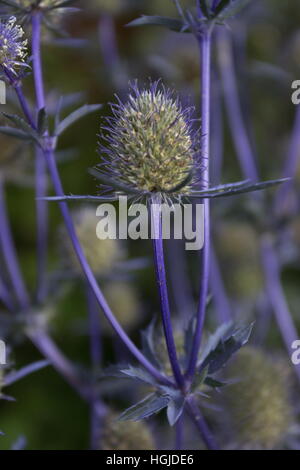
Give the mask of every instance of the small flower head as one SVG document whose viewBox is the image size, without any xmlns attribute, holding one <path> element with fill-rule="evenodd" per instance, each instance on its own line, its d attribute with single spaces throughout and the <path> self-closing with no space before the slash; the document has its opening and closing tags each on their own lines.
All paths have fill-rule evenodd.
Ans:
<svg viewBox="0 0 300 470">
<path fill-rule="evenodd" d="M 6 21 L 0 20 L 0 64 L 5 68 L 11 72 L 15 73 L 15 69 L 20 66 L 24 65 L 24 61 L 27 53 L 27 40 L 23 40 L 24 32 L 21 26 L 16 24 L 16 18 L 12 16 Z"/>
<path fill-rule="evenodd" d="M 170 196 L 188 193 L 195 182 L 197 177 L 198 152 L 195 143 L 195 135 L 192 128 L 191 109 L 183 109 L 178 100 L 167 90 L 155 83 L 149 89 L 139 90 L 137 86 L 133 87 L 127 102 L 112 105 L 113 117 L 108 119 L 109 125 L 103 128 L 108 134 L 102 136 L 107 145 L 99 147 L 104 160 L 99 167 L 99 179 L 109 181 L 113 180 L 116 188 L 128 193 L 144 195 L 156 193 Z"/>
<path fill-rule="evenodd" d="M 252 347 L 246 347 L 240 351 L 235 360 L 228 368 L 229 376 L 239 379 L 238 383 L 226 388 L 225 392 L 228 408 L 233 420 L 233 424 L 238 436 L 239 444 L 245 448 L 272 449 L 279 445 L 286 436 L 290 428 L 293 411 L 290 403 L 288 389 L 289 381 L 286 375 L 286 363 L 283 368 L 276 364 L 261 351 Z"/>
<path fill-rule="evenodd" d="M 95 211 L 91 208 L 85 207 L 74 212 L 73 216 L 75 227 L 78 237 L 88 261 L 95 274 L 102 275 L 110 273 L 116 263 L 122 259 L 124 253 L 117 240 L 109 239 L 98 239 L 96 231 L 99 220 L 96 216 Z M 65 233 L 65 230 L 62 226 L 60 233 L 65 253 L 64 258 L 67 257 L 67 265 L 77 274 L 81 273 L 81 269 L 73 248 L 73 247 Z"/>
<path fill-rule="evenodd" d="M 155 449 L 155 444 L 151 433 L 146 424 L 142 421 L 125 421 L 127 422 L 118 421 L 118 415 L 114 412 L 109 412 L 105 419 L 103 429 L 101 443 L 101 450 L 151 450 Z"/>
<path fill-rule="evenodd" d="M 137 326 L 140 320 L 140 315 L 141 309 L 138 294 L 131 284 L 124 282 L 111 282 L 103 288 L 103 292 L 107 301 L 116 317 L 127 331 L 130 331 Z M 111 327 L 105 319 L 103 319 L 103 329 L 105 333 L 111 335 L 113 331 Z"/>
</svg>

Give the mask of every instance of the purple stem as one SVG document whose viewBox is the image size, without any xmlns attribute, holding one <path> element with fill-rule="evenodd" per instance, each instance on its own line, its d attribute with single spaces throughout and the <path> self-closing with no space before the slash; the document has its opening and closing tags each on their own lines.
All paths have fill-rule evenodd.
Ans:
<svg viewBox="0 0 300 470">
<path fill-rule="evenodd" d="M 4 184 L 0 177 L 0 242 L 3 255 L 13 288 L 19 304 L 20 308 L 25 309 L 29 306 L 30 302 L 28 293 L 25 286 L 18 261 L 10 226 L 6 210 L 4 190 Z"/>
<path fill-rule="evenodd" d="M 238 112 L 239 118 L 236 123 L 236 127 L 232 126 L 232 133 L 235 140 L 240 143 L 238 150 L 239 159 L 245 177 L 248 178 L 258 180 L 259 176 L 254 161 L 254 156 L 251 149 L 244 123 L 239 100 L 232 56 L 232 50 L 228 35 L 228 32 L 221 40 L 219 35 L 219 43 L 220 63 L 221 69 L 224 74 L 223 80 L 227 82 L 224 92 L 227 97 L 226 101 L 229 119 L 232 124 L 236 121 L 235 113 Z M 262 259 L 265 275 L 266 286 L 268 291 L 269 300 L 272 306 L 278 326 L 287 349 L 290 353 L 291 342 L 297 333 L 285 296 L 281 283 L 280 274 L 280 268 L 275 250 L 272 243 L 268 238 L 263 238 L 261 244 Z M 300 112 L 297 116 L 293 135 L 289 160 L 284 171 L 291 171 L 296 165 L 296 156 L 299 136 L 297 135 L 300 118 Z M 299 367 L 294 366 L 298 378 L 300 378 Z M 242 139 L 240 139 L 240 132 L 242 132 Z"/>
<path fill-rule="evenodd" d="M 222 79 L 224 95 L 229 124 L 240 165 L 246 178 L 255 181 L 259 179 L 257 168 L 255 162 L 255 158 L 250 143 L 247 131 L 244 122 L 238 91 L 238 87 L 234 70 L 234 66 L 232 54 L 232 47 L 230 38 L 228 32 L 222 29 L 219 32 L 217 36 L 218 50 L 218 61 Z"/>
<path fill-rule="evenodd" d="M 211 246 L 211 253 L 210 276 L 210 284 L 214 302 L 218 316 L 219 324 L 226 323 L 232 320 L 232 309 L 223 281 L 221 271 L 215 251 L 213 246 Z"/>
<path fill-rule="evenodd" d="M 68 233 L 73 245 L 74 249 L 90 287 L 96 298 L 98 303 L 102 309 L 105 316 L 117 334 L 133 355 L 142 365 L 148 372 L 160 382 L 170 385 L 172 382 L 162 375 L 141 352 L 135 345 L 128 336 L 115 317 L 108 305 L 99 287 L 96 279 L 88 263 L 76 234 L 73 222 L 66 203 L 59 204 Z M 38 95 L 44 92 L 40 49 L 40 22 L 41 18 L 39 14 L 35 14 L 32 19 L 32 34 L 33 38 L 32 45 L 33 49 L 32 53 L 34 58 L 33 61 L 34 66 L 33 69 L 35 84 L 37 92 L 37 100 L 44 104 L 45 98 Z M 54 155 L 53 148 L 45 148 L 44 153 L 50 176 L 57 196 L 63 196 L 64 192 L 58 171 Z"/>
<path fill-rule="evenodd" d="M 34 77 L 35 91 L 36 95 L 37 105 L 38 111 L 45 108 L 45 97 L 43 77 L 42 71 L 41 48 L 41 24 L 42 12 L 37 11 L 32 14 L 31 20 L 32 22 L 32 54 Z"/>
<path fill-rule="evenodd" d="M 175 446 L 174 450 L 182 450 L 183 448 L 184 428 L 184 419 L 183 414 L 178 420 L 175 426 Z"/>
<path fill-rule="evenodd" d="M 170 362 L 176 383 L 183 390 L 185 387 L 185 382 L 181 372 L 176 350 L 172 326 L 172 325 L 167 286 L 162 233 L 162 217 L 161 198 L 159 194 L 152 197 L 151 206 L 151 216 L 153 233 L 152 234 L 153 239 L 152 241 L 153 245 L 155 269 L 160 298 L 161 306 L 162 320 L 166 342 Z"/>
<path fill-rule="evenodd" d="M 99 23 L 99 29 L 98 27 L 100 44 L 103 59 L 105 64 L 110 70 L 120 63 L 120 59 L 118 51 L 118 46 L 116 37 L 115 22 L 112 16 L 107 14 L 103 14 L 100 18 Z"/>
<path fill-rule="evenodd" d="M 300 106 L 298 106 L 296 112 L 294 125 L 291 140 L 290 146 L 287 157 L 285 161 L 284 167 L 282 173 L 282 177 L 292 177 L 296 174 L 297 166 L 299 161 L 300 149 Z M 276 211 L 280 211 L 281 207 L 283 207 L 286 201 L 286 198 L 293 184 L 292 180 L 284 184 L 279 187 L 276 194 L 274 203 Z"/>
<path fill-rule="evenodd" d="M 190 396 L 186 401 L 186 407 L 189 414 L 200 433 L 204 442 L 209 450 L 219 450 L 219 448 L 201 412 L 198 407 L 196 400 L 194 396 Z"/>
<path fill-rule="evenodd" d="M 206 162 L 205 169 L 203 172 L 203 188 L 209 188 L 210 169 L 209 168 L 210 142 L 210 126 L 211 70 L 211 42 L 212 28 L 208 26 L 198 39 L 201 51 L 202 67 L 201 71 L 202 77 L 201 107 L 202 125 L 202 154 Z M 210 208 L 209 199 L 204 199 L 204 236 L 205 242 L 201 257 L 201 277 L 200 296 L 197 314 L 197 323 L 191 351 L 191 354 L 186 374 L 186 378 L 190 381 L 192 381 L 195 373 L 199 351 L 201 345 L 201 341 L 205 317 L 209 278 L 210 252 Z"/>
<path fill-rule="evenodd" d="M 282 285 L 281 280 L 280 266 L 276 254 L 273 241 L 271 236 L 264 236 L 261 241 L 261 254 L 263 267 L 265 275 L 266 288 L 268 295 L 270 301 L 286 347 L 290 354 L 293 352 L 291 348 L 293 342 L 299 338 L 299 336 L 293 322 L 285 296 Z M 300 365 L 294 365 L 295 371 L 300 382 Z"/>
<path fill-rule="evenodd" d="M 47 258 L 48 236 L 48 203 L 43 199 L 47 194 L 47 181 L 46 166 L 41 149 L 36 146 L 35 169 L 35 183 L 36 205 L 37 242 L 37 281 L 36 296 L 38 302 L 42 302 L 47 294 L 46 290 L 47 288 Z"/>
<path fill-rule="evenodd" d="M 87 302 L 89 325 L 90 347 L 90 351 L 91 361 L 92 365 L 95 369 L 100 367 L 102 357 L 101 344 L 101 330 L 99 314 L 99 308 L 95 297 L 93 292 L 87 284 L 86 289 Z"/>
</svg>

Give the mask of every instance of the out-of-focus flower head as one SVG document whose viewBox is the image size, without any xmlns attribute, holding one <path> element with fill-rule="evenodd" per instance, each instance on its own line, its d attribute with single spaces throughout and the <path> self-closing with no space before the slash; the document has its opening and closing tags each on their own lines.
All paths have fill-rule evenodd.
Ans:
<svg viewBox="0 0 300 470">
<path fill-rule="evenodd" d="M 193 130 L 192 108 L 184 109 L 176 97 L 156 81 L 149 89 L 140 90 L 136 83 L 133 87 L 126 103 L 120 103 L 112 105 L 113 117 L 107 119 L 108 125 L 102 127 L 102 139 L 104 145 L 100 144 L 100 154 L 103 160 L 97 169 L 99 179 L 107 189 L 116 189 L 119 194 L 133 194 L 141 196 L 159 193 L 163 196 L 170 197 L 189 193 L 197 182 L 200 175 L 198 136 Z"/>
<path fill-rule="evenodd" d="M 127 331 L 130 331 L 139 324 L 141 308 L 139 300 L 138 294 L 132 285 L 127 282 L 116 282 L 111 282 L 103 288 L 103 292 L 107 301 L 116 317 Z M 113 334 L 113 331 L 111 327 L 105 319 L 103 319 L 103 331 L 108 334 Z"/>
<path fill-rule="evenodd" d="M 0 64 L 3 68 L 8 70 L 10 72 L 15 73 L 18 68 L 25 65 L 25 58 L 27 54 L 27 39 L 23 40 L 24 31 L 20 25 L 16 24 L 16 17 L 12 16 L 7 20 L 0 20 Z"/>
<path fill-rule="evenodd" d="M 117 262 L 122 260 L 124 256 L 124 251 L 117 240 L 109 239 L 101 239 L 97 238 L 96 230 L 99 219 L 96 215 L 95 210 L 88 207 L 84 207 L 74 212 L 73 217 L 76 231 L 80 242 L 89 263 L 94 272 L 99 275 L 105 275 L 110 273 Z M 61 227 L 60 232 L 60 237 L 65 253 L 63 258 L 67 258 L 66 262 L 67 266 L 77 274 L 82 272 L 79 263 L 75 254 L 71 243 L 66 235 L 64 227 Z"/>
<path fill-rule="evenodd" d="M 229 365 L 228 370 L 229 376 L 238 379 L 238 383 L 226 388 L 225 393 L 226 400 L 240 446 L 245 448 L 272 449 L 280 445 L 286 436 L 292 423 L 293 412 L 289 396 L 289 383 L 286 372 L 286 365 L 282 366 L 275 363 L 261 350 L 248 346 L 241 350 L 234 361 Z"/>
<path fill-rule="evenodd" d="M 146 423 L 141 421 L 133 422 L 135 421 L 125 421 L 127 422 L 118 421 L 118 415 L 114 412 L 109 412 L 104 421 L 101 441 L 100 445 L 102 450 L 151 450 L 155 449 L 155 445 L 153 437 Z"/>
</svg>

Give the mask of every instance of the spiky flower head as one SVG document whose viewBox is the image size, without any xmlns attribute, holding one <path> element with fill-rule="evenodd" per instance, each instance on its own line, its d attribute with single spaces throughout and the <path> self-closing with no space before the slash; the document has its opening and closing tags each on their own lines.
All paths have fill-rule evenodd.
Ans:
<svg viewBox="0 0 300 470">
<path fill-rule="evenodd" d="M 0 20 L 0 65 L 10 71 L 14 73 L 17 68 L 24 65 L 25 58 L 27 54 L 27 40 L 23 40 L 24 32 L 21 26 L 16 24 L 16 18 L 13 16 L 6 21 L 4 20 Z"/>
<path fill-rule="evenodd" d="M 118 421 L 118 415 L 114 412 L 109 412 L 105 419 L 103 429 L 101 443 L 101 450 L 155 450 L 155 445 L 153 437 L 150 431 L 145 423 L 141 421 L 136 422 L 132 421 L 125 421 L 127 422 Z"/>
<path fill-rule="evenodd" d="M 57 7 L 58 5 L 63 3 L 63 1 L 61 0 L 17 0 L 17 2 L 21 7 L 33 9 L 38 8 L 40 9 Z"/>
<path fill-rule="evenodd" d="M 103 292 L 107 301 L 116 317 L 127 331 L 130 331 L 139 324 L 141 308 L 139 300 L 138 294 L 132 285 L 126 282 L 114 281 L 116 282 L 111 282 L 103 288 Z M 103 319 L 103 329 L 105 333 L 112 335 L 113 331 L 111 327 L 105 319 Z"/>
<path fill-rule="evenodd" d="M 109 274 L 118 261 L 122 260 L 124 253 L 118 241 L 113 239 L 99 239 L 96 232 L 99 219 L 96 215 L 94 210 L 90 207 L 83 207 L 73 213 L 73 218 L 77 235 L 89 263 L 94 272 L 99 275 Z M 81 269 L 71 243 L 66 235 L 64 226 L 60 230 L 60 238 L 62 242 L 65 254 L 63 258 L 67 258 L 67 263 L 70 268 L 78 274 L 81 273 Z"/>
<path fill-rule="evenodd" d="M 112 105 L 113 118 L 107 118 L 108 126 L 103 126 L 102 136 L 105 142 L 104 146 L 100 145 L 100 151 L 103 161 L 98 168 L 98 177 L 106 186 L 127 194 L 146 195 L 157 193 L 168 196 L 188 193 L 196 181 L 199 171 L 197 171 L 198 157 L 195 134 L 193 130 L 190 108 L 184 109 L 171 92 L 156 82 L 148 89 L 140 90 L 137 85 L 133 86 L 127 102 Z"/>
<path fill-rule="evenodd" d="M 228 406 L 238 438 L 240 445 L 246 448 L 272 449 L 279 445 L 286 435 L 291 424 L 292 408 L 289 399 L 286 371 L 286 367 L 281 370 L 282 367 L 272 361 L 264 352 L 253 347 L 246 347 L 239 352 L 234 362 L 229 365 L 228 372 L 231 377 L 236 377 L 239 382 L 227 388 L 225 392 Z"/>
</svg>

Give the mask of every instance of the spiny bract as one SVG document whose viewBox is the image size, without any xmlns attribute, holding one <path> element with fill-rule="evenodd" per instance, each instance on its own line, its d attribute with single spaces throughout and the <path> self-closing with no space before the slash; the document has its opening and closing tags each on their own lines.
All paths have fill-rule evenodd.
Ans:
<svg viewBox="0 0 300 470">
<path fill-rule="evenodd" d="M 118 421 L 117 413 L 111 412 L 106 416 L 104 423 L 101 442 L 101 450 L 155 450 L 155 443 L 150 431 L 145 423 L 141 421 L 136 422 L 132 421 L 125 421 L 127 422 Z"/>
<path fill-rule="evenodd" d="M 22 40 L 24 33 L 23 29 L 20 25 L 16 25 L 16 18 L 13 16 L 6 21 L 0 20 L 0 64 L 11 72 L 15 73 L 15 69 L 20 66 L 24 65 L 24 61 L 27 54 L 27 40 Z"/>
<path fill-rule="evenodd" d="M 118 184 L 140 193 L 187 193 L 195 181 L 196 176 L 195 165 L 197 161 L 197 152 L 195 144 L 195 136 L 192 128 L 191 109 L 183 109 L 178 100 L 173 97 L 171 92 L 154 83 L 149 90 L 145 89 L 140 91 L 137 86 L 133 87 L 127 102 L 112 106 L 114 117 L 108 119 L 109 126 L 103 128 L 108 134 L 102 136 L 108 145 L 100 147 L 104 161 L 98 166 L 103 177 L 107 176 Z"/>
<path fill-rule="evenodd" d="M 281 368 L 266 356 L 264 352 L 253 347 L 246 347 L 240 351 L 235 360 L 228 368 L 230 377 L 237 378 L 239 382 L 227 388 L 225 394 L 234 425 L 241 446 L 248 448 L 272 449 L 279 445 L 286 435 L 291 424 L 292 410 L 289 400 L 286 373 L 282 373 Z"/>
<path fill-rule="evenodd" d="M 124 253 L 117 240 L 111 239 L 101 239 L 97 238 L 96 230 L 99 219 L 96 215 L 95 210 L 88 207 L 84 207 L 74 212 L 73 216 L 76 232 L 85 254 L 90 265 L 94 272 L 101 275 L 111 272 L 114 265 L 123 258 Z M 65 233 L 64 227 L 62 227 L 60 231 L 61 238 L 68 258 L 68 264 L 76 273 L 81 273 L 81 269 L 71 243 Z"/>
</svg>

